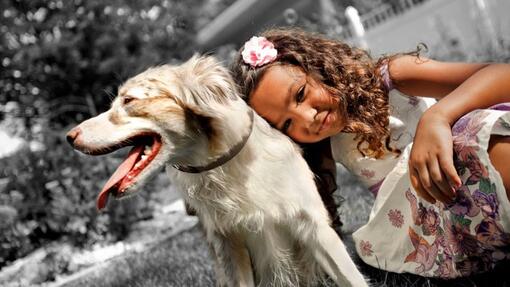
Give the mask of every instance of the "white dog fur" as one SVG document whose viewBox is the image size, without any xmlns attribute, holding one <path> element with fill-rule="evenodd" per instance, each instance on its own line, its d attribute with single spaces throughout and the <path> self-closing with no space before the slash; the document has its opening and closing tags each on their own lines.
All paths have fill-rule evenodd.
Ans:
<svg viewBox="0 0 510 287">
<path fill-rule="evenodd" d="M 228 71 L 212 57 L 195 57 L 180 66 L 161 66 L 150 69 L 130 79 L 120 87 L 119 94 L 108 111 L 84 122 L 69 132 L 68 139 L 75 148 L 90 154 L 103 154 L 128 144 L 141 135 L 158 136 L 162 146 L 149 162 L 128 186 L 111 194 L 119 198 L 134 192 L 164 165 L 172 183 L 182 191 L 185 201 L 195 209 L 204 228 L 213 258 L 219 286 L 309 286 L 321 281 L 325 272 L 340 286 L 367 286 L 366 281 L 353 263 L 342 242 L 330 225 L 330 220 L 314 183 L 313 176 L 296 145 L 278 131 L 273 129 L 258 115 L 253 116 L 253 129 L 241 151 L 222 166 L 199 173 L 188 173 L 177 170 L 172 165 L 203 166 L 227 153 L 250 132 L 250 109 L 240 97 Z"/>
</svg>

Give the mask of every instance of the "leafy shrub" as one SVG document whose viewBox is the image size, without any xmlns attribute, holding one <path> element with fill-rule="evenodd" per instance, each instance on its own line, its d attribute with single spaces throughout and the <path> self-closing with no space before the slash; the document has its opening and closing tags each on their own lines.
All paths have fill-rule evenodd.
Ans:
<svg viewBox="0 0 510 287">
<path fill-rule="evenodd" d="M 47 149 L 40 151 L 32 151 L 27 148 L 9 157 L 0 160 L 0 176 L 4 181 L 4 187 L 0 192 L 0 216 L 5 219 L 0 225 L 0 267 L 5 264 L 52 240 L 61 239 L 72 242 L 75 246 L 86 246 L 99 241 L 113 241 L 121 239 L 127 235 L 131 223 L 142 218 L 146 218 L 152 214 L 152 207 L 148 201 L 149 193 L 141 191 L 135 199 L 118 202 L 112 201 L 106 212 L 100 213 L 96 210 L 95 199 L 104 182 L 119 163 L 119 159 L 108 157 L 92 157 L 79 154 L 63 141 L 63 132 L 55 134 L 47 133 L 45 145 Z M 149 183 L 144 189 L 149 190 L 155 187 Z"/>
<path fill-rule="evenodd" d="M 0 1 L 0 57 L 0 128 L 31 143 L 43 143 L 39 148 L 27 148 L 9 157 L 0 159 L 0 215 L 3 221 L 0 225 L 0 267 L 11 261 L 52 240 L 61 239 L 83 246 L 102 240 L 114 241 L 123 237 L 129 232 L 130 223 L 150 215 L 151 207 L 147 199 L 148 193 L 141 191 L 141 197 L 121 202 L 112 202 L 105 213 L 97 213 L 95 206 L 95 197 L 119 160 L 111 157 L 87 157 L 73 151 L 63 140 L 65 126 L 82 120 L 105 109 L 120 83 L 148 66 L 177 61 L 191 55 L 191 44 L 194 33 L 193 14 L 204 0 L 180 1 L 176 0 L 106 1 L 17 0 L 13 1 Z M 16 108 L 8 114 L 2 107 L 7 102 L 16 104 Z"/>
</svg>

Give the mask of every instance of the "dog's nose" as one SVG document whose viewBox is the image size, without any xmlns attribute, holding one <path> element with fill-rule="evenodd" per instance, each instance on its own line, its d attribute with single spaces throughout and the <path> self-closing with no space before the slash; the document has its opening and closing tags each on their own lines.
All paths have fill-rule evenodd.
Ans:
<svg viewBox="0 0 510 287">
<path fill-rule="evenodd" d="M 74 146 L 74 142 L 80 133 L 81 131 L 79 127 L 75 127 L 68 132 L 66 136 L 66 139 L 70 145 Z"/>
</svg>

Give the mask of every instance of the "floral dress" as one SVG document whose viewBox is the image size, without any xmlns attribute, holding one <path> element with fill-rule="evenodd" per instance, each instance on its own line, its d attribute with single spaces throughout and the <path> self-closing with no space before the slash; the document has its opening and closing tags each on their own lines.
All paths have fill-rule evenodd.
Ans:
<svg viewBox="0 0 510 287">
<path fill-rule="evenodd" d="M 366 263 L 375 267 L 398 273 L 407 272 L 429 277 L 452 278 L 464 276 L 489 270 L 499 261 L 510 258 L 510 204 L 501 177 L 489 160 L 487 149 L 490 135 L 503 135 L 510 136 L 510 103 L 497 105 L 488 109 L 475 110 L 465 115 L 455 123 L 452 130 L 454 146 L 454 162 L 463 184 L 456 192 L 456 199 L 451 205 L 445 205 L 439 202 L 431 204 L 418 197 L 410 183 L 408 169 L 408 159 L 416 126 L 422 112 L 435 102 L 433 100 L 406 96 L 394 89 L 389 93 L 390 115 L 390 147 L 400 149 L 400 154 L 389 152 L 381 159 L 366 158 L 357 150 L 353 135 L 341 133 L 331 138 L 333 157 L 359 178 L 376 197 L 368 222 L 353 234 L 357 252 Z"/>
</svg>

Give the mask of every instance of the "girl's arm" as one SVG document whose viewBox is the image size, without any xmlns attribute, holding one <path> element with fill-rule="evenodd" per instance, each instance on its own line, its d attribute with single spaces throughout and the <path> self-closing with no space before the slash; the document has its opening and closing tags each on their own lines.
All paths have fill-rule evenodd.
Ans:
<svg viewBox="0 0 510 287">
<path fill-rule="evenodd" d="M 413 56 L 403 56 L 394 59 L 390 62 L 389 71 L 392 79 L 397 89 L 409 95 L 433 97 L 439 99 L 438 103 L 429 108 L 422 116 L 418 125 L 409 161 L 411 183 L 420 196 L 431 202 L 437 200 L 447 202 L 454 198 L 454 187 L 460 186 L 461 182 L 453 164 L 453 148 L 451 127 L 462 115 L 479 108 L 486 108 L 492 105 L 503 102 L 510 102 L 510 64 L 462 63 L 455 63 L 441 62 Z"/>
</svg>

